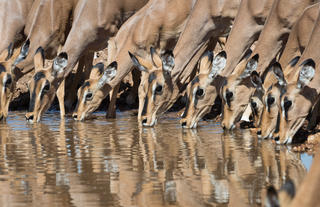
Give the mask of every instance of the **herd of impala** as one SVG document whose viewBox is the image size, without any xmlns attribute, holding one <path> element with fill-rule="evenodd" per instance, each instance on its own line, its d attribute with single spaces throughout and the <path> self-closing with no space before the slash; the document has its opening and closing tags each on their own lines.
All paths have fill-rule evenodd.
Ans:
<svg viewBox="0 0 320 207">
<path fill-rule="evenodd" d="M 42 116 L 50 106 L 56 94 L 59 101 L 61 117 L 65 117 L 65 107 L 71 108 L 77 93 L 77 104 L 72 118 L 82 121 L 98 108 L 102 101 L 110 93 L 110 101 L 107 117 L 115 117 L 115 104 L 121 81 L 132 71 L 133 87 L 127 99 L 127 103 L 133 103 L 138 95 L 139 102 L 138 121 L 142 126 L 154 126 L 159 116 L 171 108 L 178 99 L 183 96 L 186 103 L 185 109 L 182 115 L 181 124 L 183 128 L 196 128 L 199 121 L 217 103 L 222 106 L 222 127 L 226 130 L 233 130 L 239 121 L 252 121 L 258 129 L 259 136 L 263 138 L 274 138 L 278 144 L 290 144 L 295 134 L 308 118 L 308 129 L 316 127 L 320 102 L 320 73 L 318 67 L 320 63 L 320 4 L 315 0 L 147 0 L 12 0 L 0 2 L 1 19 L 0 24 L 0 120 L 6 120 L 9 104 L 12 100 L 17 81 L 28 73 L 33 74 L 28 83 L 30 101 L 26 119 L 30 122 L 39 122 Z M 92 66 L 95 52 L 107 48 L 107 60 Z M 227 37 L 223 51 L 217 54 L 212 52 L 223 37 Z M 72 84 L 65 90 L 65 79 L 72 74 Z"/>
</svg>

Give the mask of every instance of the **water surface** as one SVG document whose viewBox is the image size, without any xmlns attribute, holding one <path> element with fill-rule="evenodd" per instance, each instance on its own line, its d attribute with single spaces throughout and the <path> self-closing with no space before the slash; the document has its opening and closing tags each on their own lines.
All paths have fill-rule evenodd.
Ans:
<svg viewBox="0 0 320 207">
<path fill-rule="evenodd" d="M 224 134 L 219 123 L 211 122 L 201 122 L 201 127 L 196 130 L 183 130 L 178 123 L 178 119 L 167 117 L 161 119 L 155 128 L 139 128 L 136 119 L 132 112 L 118 113 L 116 120 L 106 120 L 103 113 L 96 113 L 97 119 L 84 122 L 77 122 L 67 118 L 61 123 L 58 112 L 46 114 L 41 123 L 32 125 L 26 123 L 23 112 L 12 112 L 6 123 L 0 124 L 0 206 L 59 206 L 96 207 L 105 206 L 194 206 L 261 206 L 265 189 L 271 184 L 279 188 L 286 178 L 290 178 L 296 183 L 300 183 L 311 163 L 312 157 L 306 155 L 300 156 L 284 146 L 276 146 L 270 141 L 259 140 L 250 130 L 238 130 L 231 134 Z"/>
</svg>

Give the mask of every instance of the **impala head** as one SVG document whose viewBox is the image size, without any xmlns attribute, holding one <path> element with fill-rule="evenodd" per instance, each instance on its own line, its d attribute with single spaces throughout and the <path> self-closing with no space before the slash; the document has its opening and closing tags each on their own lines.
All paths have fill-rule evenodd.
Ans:
<svg viewBox="0 0 320 207">
<path fill-rule="evenodd" d="M 114 61 L 109 65 L 105 68 L 104 63 L 99 63 L 94 66 L 93 67 L 90 74 L 90 78 L 84 82 L 82 86 L 78 90 L 78 100 L 77 105 L 73 114 L 73 118 L 76 120 L 83 121 L 93 112 L 99 107 L 102 101 L 106 97 L 104 92 L 107 88 L 112 89 L 108 84 L 111 80 L 113 80 L 116 75 L 117 71 L 117 62 Z"/>
<path fill-rule="evenodd" d="M 188 85 L 186 94 L 187 96 L 187 102 L 185 110 L 182 116 L 181 125 L 185 128 L 196 128 L 199 120 L 206 114 L 209 112 L 218 94 L 217 89 L 218 88 L 214 85 L 214 81 L 219 72 L 225 67 L 226 61 L 226 54 L 224 51 L 219 53 L 216 57 L 213 57 L 213 52 L 209 51 L 202 56 L 199 63 L 199 73 Z"/>
<path fill-rule="evenodd" d="M 11 43 L 7 49 L 3 51 L 0 55 L 0 110 L 0 121 L 5 120 L 8 114 L 8 110 L 11 99 L 12 100 L 14 89 L 16 84 L 15 79 L 15 75 L 14 70 L 16 70 L 15 66 L 20 62 L 27 56 L 29 48 L 30 41 L 28 41 L 19 49 L 13 50 L 13 44 Z"/>
<path fill-rule="evenodd" d="M 280 102 L 282 95 L 286 92 L 287 80 L 285 79 L 285 75 L 280 64 L 276 62 L 273 64 L 272 69 L 273 72 L 271 74 L 276 80 L 272 85 L 265 89 L 265 93 L 262 98 L 263 106 L 262 114 L 260 123 L 261 135 L 262 138 L 272 138 L 275 132 L 277 132 L 279 127 L 279 121 L 280 115 L 279 117 Z M 287 67 L 284 71 L 289 72 L 297 63 L 300 57 L 298 55 L 289 63 Z"/>
<path fill-rule="evenodd" d="M 68 58 L 67 53 L 62 52 L 54 59 L 53 63 L 48 66 L 45 66 L 44 52 L 41 47 L 37 49 L 34 58 L 34 64 L 35 72 L 28 85 L 29 90 L 30 94 L 30 100 L 29 107 L 28 111 L 25 116 L 28 122 L 39 122 L 42 115 L 50 106 L 55 96 L 55 93 L 57 89 L 58 85 L 56 81 L 58 76 L 63 73 L 64 68 L 67 66 Z"/>
<path fill-rule="evenodd" d="M 139 108 L 138 121 L 144 126 L 154 126 L 157 120 L 157 116 L 162 113 L 166 111 L 171 105 L 169 101 L 171 96 L 173 92 L 173 83 L 171 75 L 171 72 L 174 66 L 174 58 L 172 52 L 170 51 L 165 52 L 163 55 L 159 56 L 152 47 L 150 50 L 151 56 L 151 61 L 147 61 L 138 56 L 133 55 L 129 52 L 131 58 L 135 67 L 136 67 L 141 71 L 142 75 L 138 93 L 139 97 Z"/>
<path fill-rule="evenodd" d="M 280 106 L 280 117 L 279 138 L 278 143 L 285 144 L 290 144 L 295 134 L 302 125 L 309 113 L 318 96 L 317 92 L 314 88 L 310 88 L 308 85 L 313 78 L 315 74 L 315 62 L 311 59 L 306 59 L 300 66 L 299 76 L 297 80 L 293 83 L 287 84 L 286 91 L 281 97 Z"/>
<path fill-rule="evenodd" d="M 244 65 L 244 69 L 238 68 L 241 70 L 237 70 L 235 74 L 233 74 L 226 79 L 225 83 L 222 87 L 221 91 L 223 107 L 223 111 L 222 128 L 229 130 L 235 128 L 236 122 L 240 121 L 241 117 L 246 109 L 253 91 L 254 87 L 251 82 L 250 77 L 251 73 L 256 70 L 258 64 L 258 60 L 259 56 L 255 55 L 247 61 Z"/>
</svg>

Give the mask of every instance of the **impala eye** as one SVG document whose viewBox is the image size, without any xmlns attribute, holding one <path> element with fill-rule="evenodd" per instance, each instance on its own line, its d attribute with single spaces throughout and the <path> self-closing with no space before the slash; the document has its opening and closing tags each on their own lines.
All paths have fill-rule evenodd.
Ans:
<svg viewBox="0 0 320 207">
<path fill-rule="evenodd" d="M 158 94 L 162 92 L 163 87 L 160 85 L 158 85 L 155 90 L 156 93 Z"/>
<path fill-rule="evenodd" d="M 48 92 L 50 89 L 50 84 L 48 83 L 46 83 L 43 89 L 43 92 Z"/>
<path fill-rule="evenodd" d="M 92 100 L 93 96 L 93 93 L 92 92 L 88 92 L 86 95 L 86 100 Z"/>
<path fill-rule="evenodd" d="M 227 100 L 231 100 L 231 99 L 233 96 L 233 92 L 228 91 L 226 94 L 226 98 Z"/>
<path fill-rule="evenodd" d="M 251 107 L 254 109 L 256 109 L 257 105 L 258 104 L 254 101 L 251 101 Z"/>
<path fill-rule="evenodd" d="M 202 97 L 204 94 L 204 90 L 200 88 L 196 91 L 196 96 L 198 97 Z"/>
<path fill-rule="evenodd" d="M 292 105 L 292 101 L 285 99 L 284 102 L 284 107 L 285 111 L 288 111 L 289 109 Z"/>
<path fill-rule="evenodd" d="M 226 95 L 226 101 L 228 106 L 230 107 L 231 105 L 231 100 L 233 96 L 233 92 L 227 90 Z"/>
<path fill-rule="evenodd" d="M 270 106 L 275 102 L 275 98 L 270 96 L 267 98 L 267 102 L 268 106 Z"/>
</svg>

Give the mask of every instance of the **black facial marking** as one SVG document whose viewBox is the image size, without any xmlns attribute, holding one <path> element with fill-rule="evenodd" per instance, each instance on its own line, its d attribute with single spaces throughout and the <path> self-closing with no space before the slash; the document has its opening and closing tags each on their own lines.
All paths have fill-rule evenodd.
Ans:
<svg viewBox="0 0 320 207">
<path fill-rule="evenodd" d="M 184 113 L 183 112 L 182 118 L 186 118 L 189 107 L 189 103 L 190 105 L 188 97 L 186 94 L 186 100 L 187 100 Z"/>
<path fill-rule="evenodd" d="M 36 96 L 36 90 L 34 89 L 32 93 L 30 101 L 29 106 L 28 112 L 33 112 L 34 111 Z"/>
<path fill-rule="evenodd" d="M 270 109 L 271 105 L 275 102 L 275 98 L 273 97 L 269 94 L 267 98 L 267 101 L 268 111 L 270 114 Z"/>
<path fill-rule="evenodd" d="M 226 93 L 226 101 L 229 107 L 231 107 L 231 100 L 233 96 L 233 93 L 231 91 L 227 90 Z"/>
<path fill-rule="evenodd" d="M 145 97 L 144 107 L 143 108 L 142 115 L 145 115 L 147 113 L 148 101 L 148 96 Z"/>
<path fill-rule="evenodd" d="M 198 76 L 194 78 L 191 83 L 193 86 L 195 83 L 199 83 L 199 77 Z"/>
<path fill-rule="evenodd" d="M 5 67 L 1 64 L 0 65 L 0 75 L 2 72 L 6 72 L 6 71 Z"/>
<path fill-rule="evenodd" d="M 286 96 L 284 99 L 284 103 L 285 117 L 287 121 L 288 119 L 288 111 L 292 104 L 292 100 L 291 102 Z"/>
<path fill-rule="evenodd" d="M 37 72 L 34 76 L 34 81 L 37 83 L 40 79 L 45 78 L 45 74 L 42 72 Z"/>
<path fill-rule="evenodd" d="M 150 73 L 148 80 L 148 82 L 149 84 L 153 82 L 152 81 L 156 79 L 156 75 L 153 71 L 152 73 Z"/>
<path fill-rule="evenodd" d="M 90 86 L 90 82 L 88 81 L 87 81 L 82 85 L 82 89 L 86 87 L 89 87 Z"/>
<path fill-rule="evenodd" d="M 5 87 L 8 87 L 12 82 L 12 76 L 8 74 L 7 79 L 5 85 Z"/>
</svg>

